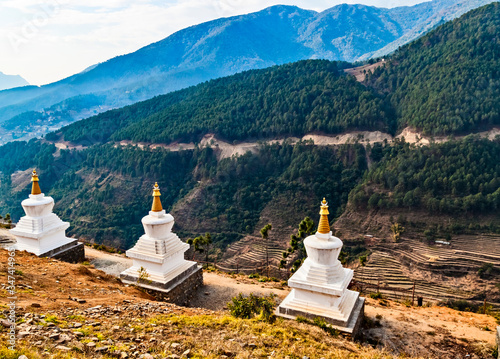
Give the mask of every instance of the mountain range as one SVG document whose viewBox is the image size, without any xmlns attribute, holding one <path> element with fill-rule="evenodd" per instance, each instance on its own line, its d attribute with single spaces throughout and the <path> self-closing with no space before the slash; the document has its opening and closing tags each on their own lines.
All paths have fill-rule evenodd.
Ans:
<svg viewBox="0 0 500 359">
<path fill-rule="evenodd" d="M 145 47 L 131 54 L 120 56 L 90 67 L 83 72 L 54 83 L 39 87 L 31 86 L 0 92 L 0 124 L 9 121 L 8 128 L 0 129 L 0 141 L 37 136 L 62 123 L 115 107 L 119 107 L 216 78 L 251 69 L 257 69 L 307 59 L 320 59 L 354 61 L 382 55 L 417 37 L 439 24 L 459 16 L 472 8 L 488 3 L 493 0 L 434 0 L 409 7 L 400 7 L 389 9 L 358 5 L 338 5 L 320 13 L 291 6 L 274 6 L 252 14 L 219 19 L 184 29 L 158 42 Z M 60 106 L 61 102 L 69 99 L 72 104 L 71 108 Z M 54 107 L 66 109 L 48 117 Z M 42 128 L 37 130 L 30 128 L 34 123 L 41 124 Z M 49 119 L 50 126 L 44 126 Z"/>
<path fill-rule="evenodd" d="M 1 72 L 0 73 L 0 91 L 18 87 L 29 86 L 29 84 L 25 79 L 18 75 L 7 75 Z"/>
</svg>

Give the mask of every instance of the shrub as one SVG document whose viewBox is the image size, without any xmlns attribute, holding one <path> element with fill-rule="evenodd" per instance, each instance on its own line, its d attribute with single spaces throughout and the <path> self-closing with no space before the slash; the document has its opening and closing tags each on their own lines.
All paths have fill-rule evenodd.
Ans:
<svg viewBox="0 0 500 359">
<path fill-rule="evenodd" d="M 230 311 L 231 315 L 237 318 L 250 319 L 257 315 L 259 320 L 271 323 L 275 321 L 274 308 L 276 304 L 275 294 L 271 294 L 268 296 L 261 297 L 251 294 L 247 297 L 243 296 L 240 292 L 236 297 L 233 297 L 231 302 L 228 303 L 228 308 Z"/>
<path fill-rule="evenodd" d="M 375 299 L 383 299 L 382 293 L 378 291 L 379 292 L 374 293 L 370 293 L 370 298 Z"/>
</svg>

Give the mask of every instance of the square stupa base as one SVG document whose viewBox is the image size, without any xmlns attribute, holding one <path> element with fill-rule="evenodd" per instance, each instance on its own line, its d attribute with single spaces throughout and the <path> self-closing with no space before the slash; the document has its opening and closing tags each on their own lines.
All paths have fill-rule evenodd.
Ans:
<svg viewBox="0 0 500 359">
<path fill-rule="evenodd" d="M 75 240 L 71 242 L 59 247 L 53 249 L 47 252 L 38 255 L 38 257 L 46 257 L 60 260 L 65 262 L 72 263 L 79 263 L 84 261 L 85 257 L 84 244 L 77 241 L 79 240 Z"/>
<path fill-rule="evenodd" d="M 347 321 L 347 322 L 340 321 L 336 318 L 328 317 L 330 316 L 319 315 L 296 309 L 297 308 L 287 308 L 286 303 L 282 303 L 276 310 L 275 314 L 278 316 L 295 320 L 298 316 L 312 320 L 319 318 L 323 320 L 333 328 L 339 330 L 343 335 L 352 339 L 356 339 L 360 333 L 360 329 L 364 316 L 365 297 L 358 297 L 356 302 Z"/>
<path fill-rule="evenodd" d="M 187 306 L 197 290 L 197 289 L 203 285 L 203 280 L 202 267 L 194 263 L 194 265 L 189 267 L 189 268 L 175 277 L 164 283 L 160 282 L 146 280 L 141 282 L 138 277 L 128 274 L 120 273 L 120 278 L 123 283 L 135 285 L 142 288 L 146 292 L 156 298 L 156 300 L 170 302 L 179 305 Z"/>
</svg>

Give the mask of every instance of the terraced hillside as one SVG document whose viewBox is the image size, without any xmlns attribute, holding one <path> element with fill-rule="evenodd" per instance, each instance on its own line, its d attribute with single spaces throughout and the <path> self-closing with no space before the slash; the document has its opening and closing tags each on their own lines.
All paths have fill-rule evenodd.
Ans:
<svg viewBox="0 0 500 359">
<path fill-rule="evenodd" d="M 449 245 L 443 244 L 437 244 L 429 245 L 416 239 L 405 238 L 399 243 L 379 243 L 373 246 L 374 250 L 365 267 L 356 268 L 355 279 L 360 285 L 367 284 L 367 291 L 376 291 L 379 285 L 383 294 L 390 298 L 406 299 L 411 298 L 411 289 L 415 281 L 415 297 L 422 296 L 425 301 L 440 301 L 450 299 L 464 299 L 481 302 L 485 299 L 495 306 L 500 306 L 500 290 L 495 283 L 499 281 L 496 274 L 500 269 L 500 235 L 482 234 L 477 236 L 463 235 L 452 239 Z M 490 267 L 492 275 L 480 277 L 479 273 Z M 397 288 L 403 291 L 392 290 L 389 288 Z"/>
<path fill-rule="evenodd" d="M 354 277 L 357 287 L 365 292 L 375 292 L 380 291 L 384 297 L 396 300 L 411 300 L 413 295 L 412 290 L 415 283 L 415 300 L 419 297 L 423 297 L 425 302 L 436 302 L 448 299 L 469 299 L 473 293 L 458 289 L 452 286 L 447 286 L 426 280 L 410 278 L 407 272 L 395 256 L 376 250 L 370 257 L 366 265 L 356 268 Z"/>
<path fill-rule="evenodd" d="M 267 254 L 269 257 L 269 271 L 271 275 L 280 274 L 279 263 L 282 258 L 282 252 L 284 251 L 286 243 L 270 241 L 266 251 L 266 245 L 262 238 L 254 236 L 246 236 L 245 238 L 228 246 L 222 259 L 216 266 L 224 271 L 235 272 L 240 272 L 249 274 L 254 273 L 260 273 L 267 274 Z"/>
</svg>

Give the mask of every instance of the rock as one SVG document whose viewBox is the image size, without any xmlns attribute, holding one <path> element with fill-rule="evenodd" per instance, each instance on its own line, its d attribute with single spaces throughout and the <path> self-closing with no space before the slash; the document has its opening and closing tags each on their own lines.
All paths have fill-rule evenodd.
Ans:
<svg viewBox="0 0 500 359">
<path fill-rule="evenodd" d="M 72 349 L 62 345 L 57 345 L 59 346 L 56 346 L 56 350 L 57 349 L 64 351 L 69 351 Z"/>
<path fill-rule="evenodd" d="M 119 331 L 120 330 L 120 326 L 113 326 L 112 330 L 115 331 Z"/>
<path fill-rule="evenodd" d="M 186 358 L 190 358 L 192 355 L 190 349 L 189 349 L 185 351 L 184 351 L 182 355 L 183 356 L 188 357 Z"/>
<path fill-rule="evenodd" d="M 17 358 L 19 359 L 29 359 L 26 355 L 22 355 Z"/>
<path fill-rule="evenodd" d="M 258 346 L 254 343 L 250 343 L 246 345 L 247 347 L 251 348 L 255 348 Z"/>
<path fill-rule="evenodd" d="M 109 347 L 107 346 L 103 346 L 95 349 L 97 351 L 95 352 L 103 353 L 107 352 L 109 349 Z"/>
<path fill-rule="evenodd" d="M 56 340 L 60 338 L 60 335 L 56 333 L 49 335 L 49 339 L 54 340 Z"/>
<path fill-rule="evenodd" d="M 145 359 L 154 359 L 154 358 L 151 354 L 147 353 L 140 356 L 142 357 L 140 358 Z"/>
<path fill-rule="evenodd" d="M 48 324 L 47 322 L 47 327 L 55 327 L 56 326 L 55 323 L 49 322 Z"/>
<path fill-rule="evenodd" d="M 39 308 L 42 306 L 38 303 L 33 303 L 32 302 L 31 307 Z"/>
<path fill-rule="evenodd" d="M 176 354 L 172 354 L 168 356 L 165 358 L 174 359 L 179 359 L 180 357 L 180 356 Z"/>
<path fill-rule="evenodd" d="M 76 328 L 80 328 L 84 325 L 81 323 L 73 323 L 73 327 Z"/>
<path fill-rule="evenodd" d="M 208 296 L 209 295 L 211 294 L 208 292 L 204 292 L 204 294 Z"/>
<path fill-rule="evenodd" d="M 86 302 L 86 300 L 84 299 L 77 299 L 76 301 L 80 304 L 85 304 Z"/>
<path fill-rule="evenodd" d="M 5 319 L 0 319 L 0 324 L 5 328 L 10 328 L 11 324 L 11 322 Z"/>
<path fill-rule="evenodd" d="M 182 345 L 179 343 L 172 343 L 171 346 L 171 348 L 175 348 L 174 349 L 179 347 Z"/>
<path fill-rule="evenodd" d="M 62 343 L 60 344 L 71 341 L 71 338 L 67 335 L 63 334 L 65 335 L 61 335 L 59 341 L 58 339 L 58 343 Z"/>
<path fill-rule="evenodd" d="M 84 335 L 82 332 L 76 331 L 72 333 L 78 338 L 83 337 Z"/>
<path fill-rule="evenodd" d="M 130 356 L 127 355 L 129 354 L 124 351 L 123 350 L 120 354 L 120 358 L 122 359 L 126 359 Z"/>
<path fill-rule="evenodd" d="M 96 343 L 94 342 L 90 342 L 85 345 L 90 348 L 96 347 Z"/>
<path fill-rule="evenodd" d="M 26 331 L 22 332 L 19 332 L 18 335 L 19 338 L 23 338 L 30 335 L 32 333 L 30 333 Z"/>
</svg>

